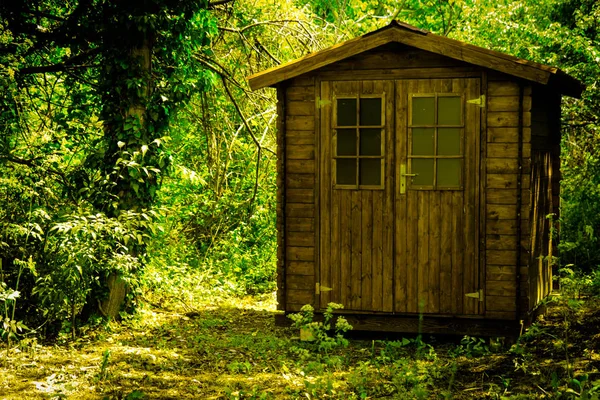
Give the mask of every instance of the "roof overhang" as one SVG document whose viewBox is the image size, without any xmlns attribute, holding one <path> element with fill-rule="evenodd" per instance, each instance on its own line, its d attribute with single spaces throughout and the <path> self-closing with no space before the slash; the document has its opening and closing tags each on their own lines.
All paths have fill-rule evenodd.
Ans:
<svg viewBox="0 0 600 400">
<path fill-rule="evenodd" d="M 493 70 L 533 82 L 554 87 L 563 94 L 574 97 L 579 98 L 585 88 L 583 84 L 559 69 L 519 58 L 495 51 L 472 45 L 425 31 L 401 22 L 394 21 L 385 27 L 378 30 L 333 46 L 279 66 L 271 68 L 248 77 L 249 84 L 252 90 L 273 86 L 279 83 L 316 70 L 342 60 L 393 42 L 399 43 L 485 68 Z"/>
</svg>

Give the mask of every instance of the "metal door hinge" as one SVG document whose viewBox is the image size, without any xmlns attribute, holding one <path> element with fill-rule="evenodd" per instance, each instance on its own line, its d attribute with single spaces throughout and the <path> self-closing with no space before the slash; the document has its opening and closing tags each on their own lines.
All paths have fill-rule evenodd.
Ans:
<svg viewBox="0 0 600 400">
<path fill-rule="evenodd" d="M 321 96 L 318 96 L 316 100 L 317 108 L 323 108 L 328 105 L 332 104 L 332 101 L 330 100 L 324 100 L 319 97 Z"/>
<path fill-rule="evenodd" d="M 481 288 L 480 290 L 476 292 L 470 293 L 465 294 L 466 297 L 474 298 L 479 299 L 480 303 L 484 301 L 484 296 L 483 291 Z"/>
<path fill-rule="evenodd" d="M 486 104 L 486 98 L 485 94 L 484 94 L 479 97 L 479 98 L 466 101 L 468 102 L 466 103 L 478 105 L 479 107 L 484 108 Z"/>
<path fill-rule="evenodd" d="M 315 285 L 315 290 L 316 294 L 320 294 L 321 292 L 325 292 L 333 290 L 332 289 L 332 288 L 324 286 L 321 286 L 320 283 L 317 282 Z"/>
</svg>

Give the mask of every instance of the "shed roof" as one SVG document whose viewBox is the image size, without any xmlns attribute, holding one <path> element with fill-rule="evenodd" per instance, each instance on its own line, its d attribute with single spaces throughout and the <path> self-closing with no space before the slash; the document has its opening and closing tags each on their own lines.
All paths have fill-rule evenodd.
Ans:
<svg viewBox="0 0 600 400">
<path fill-rule="evenodd" d="M 393 42 L 399 43 L 500 72 L 537 83 L 550 86 L 563 94 L 579 98 L 585 87 L 581 82 L 557 68 L 518 58 L 510 55 L 476 46 L 432 33 L 398 21 L 393 21 L 388 25 L 375 31 L 333 46 L 323 50 L 309 54 L 301 58 L 266 70 L 253 75 L 248 78 L 250 86 L 253 90 L 274 85 L 281 82 L 318 69 L 339 61 Z"/>
</svg>

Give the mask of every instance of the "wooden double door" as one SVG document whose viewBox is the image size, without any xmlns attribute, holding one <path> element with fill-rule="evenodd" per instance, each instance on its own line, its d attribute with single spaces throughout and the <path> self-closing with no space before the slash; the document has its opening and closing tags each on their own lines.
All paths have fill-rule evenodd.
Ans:
<svg viewBox="0 0 600 400">
<path fill-rule="evenodd" d="M 321 309 L 331 302 L 343 303 L 345 309 L 358 312 L 417 313 L 448 315 L 474 315 L 482 313 L 478 239 L 479 231 L 480 105 L 480 78 L 443 79 L 344 81 L 321 81 L 321 96 L 319 170 L 319 259 L 318 293 Z"/>
</svg>

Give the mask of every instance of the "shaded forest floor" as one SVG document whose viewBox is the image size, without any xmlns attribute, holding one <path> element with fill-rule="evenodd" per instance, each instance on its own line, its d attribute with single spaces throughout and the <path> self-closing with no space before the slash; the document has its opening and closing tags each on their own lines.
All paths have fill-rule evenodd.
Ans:
<svg viewBox="0 0 600 400">
<path fill-rule="evenodd" d="M 380 338 L 351 335 L 349 347 L 333 349 L 329 354 L 314 349 L 314 344 L 298 341 L 298 330 L 274 326 L 274 298 L 267 297 L 227 300 L 190 307 L 152 308 L 143 310 L 127 321 L 102 325 L 82 333 L 77 340 L 56 344 L 42 344 L 26 339 L 6 355 L 5 349 L 0 354 L 0 399 L 79 398 L 138 399 L 166 399 L 393 398 L 585 398 L 586 394 L 600 394 L 600 302 L 591 300 L 583 303 L 557 302 L 549 307 L 549 313 L 525 333 L 516 345 L 490 346 L 475 338 L 466 339 L 424 336 L 423 342 L 407 336 Z"/>
</svg>

